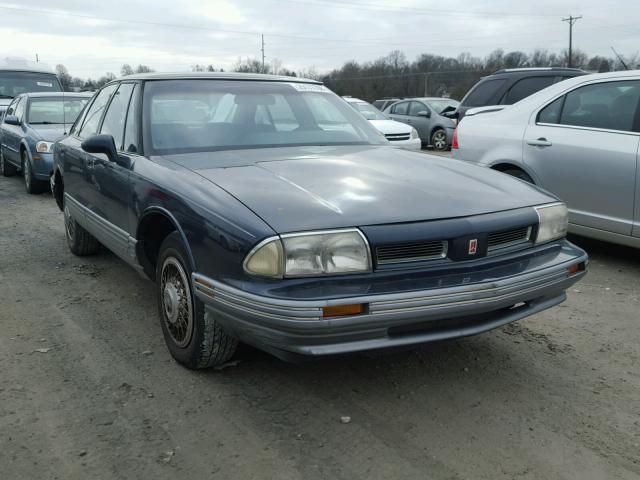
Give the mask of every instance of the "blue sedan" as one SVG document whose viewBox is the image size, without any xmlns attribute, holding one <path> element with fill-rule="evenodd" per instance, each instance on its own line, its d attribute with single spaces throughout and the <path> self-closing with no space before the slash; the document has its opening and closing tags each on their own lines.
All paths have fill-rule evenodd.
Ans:
<svg viewBox="0 0 640 480">
<path fill-rule="evenodd" d="M 64 214 L 66 237 L 71 252 L 88 256 L 104 245 L 155 283 L 161 329 L 171 355 L 189 368 L 209 367 L 229 360 L 241 340 L 284 358 L 328 355 L 414 344 L 481 333 L 553 307 L 566 299 L 565 290 L 586 274 L 587 254 L 566 240 L 567 210 L 564 204 L 545 191 L 495 171 L 461 162 L 395 148 L 365 119 L 319 82 L 297 78 L 221 73 L 143 74 L 108 83 L 92 100 L 66 137 L 55 144 L 52 184 L 55 200 Z"/>
<path fill-rule="evenodd" d="M 54 142 L 66 133 L 92 94 L 43 92 L 41 93 L 27 93 L 16 96 L 8 107 L 0 127 L 0 170 L 4 176 L 13 176 L 20 170 L 23 175 L 27 193 L 39 193 L 48 188 L 50 177 L 53 171 L 53 158 L 52 147 Z"/>
</svg>

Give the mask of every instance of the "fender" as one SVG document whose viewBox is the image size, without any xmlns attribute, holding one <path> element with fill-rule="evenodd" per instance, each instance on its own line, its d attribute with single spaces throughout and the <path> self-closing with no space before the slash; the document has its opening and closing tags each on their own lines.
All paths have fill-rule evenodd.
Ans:
<svg viewBox="0 0 640 480">
<path fill-rule="evenodd" d="M 496 160 L 484 165 L 493 170 L 495 166 L 500 165 L 507 165 L 513 167 L 514 169 L 518 169 L 524 171 L 530 178 L 534 180 L 536 186 L 539 185 L 539 179 L 535 173 L 528 166 L 523 163 L 514 162 L 511 160 L 505 159 L 500 160 Z"/>
<path fill-rule="evenodd" d="M 143 221 L 149 214 L 156 213 L 162 214 L 164 216 L 171 222 L 176 230 L 179 234 L 186 250 L 192 271 L 197 271 L 195 262 L 189 243 L 183 230 L 179 223 L 172 213 L 163 207 L 157 206 L 152 206 L 145 209 L 139 218 L 136 233 L 136 255 L 141 255 L 138 250 L 141 245 L 141 242 L 137 241 L 139 237 L 139 228 Z"/>
</svg>

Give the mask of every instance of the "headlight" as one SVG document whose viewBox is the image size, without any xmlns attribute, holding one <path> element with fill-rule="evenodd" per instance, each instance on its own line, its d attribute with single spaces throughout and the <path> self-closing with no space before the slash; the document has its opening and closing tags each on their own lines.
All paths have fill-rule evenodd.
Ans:
<svg viewBox="0 0 640 480">
<path fill-rule="evenodd" d="M 48 153 L 53 151 L 53 147 L 54 143 L 50 142 L 41 141 L 36 144 L 36 151 L 40 153 Z"/>
<path fill-rule="evenodd" d="M 366 272 L 371 270 L 371 262 L 368 244 L 360 231 L 356 229 L 283 235 L 279 238 L 268 239 L 260 244 L 249 253 L 244 263 L 245 270 L 251 274 L 275 277 L 294 277 L 336 275 L 341 274 Z"/>
<path fill-rule="evenodd" d="M 551 204 L 535 207 L 539 220 L 538 231 L 536 239 L 536 245 L 552 241 L 566 236 L 568 227 L 568 210 L 564 203 Z"/>
<path fill-rule="evenodd" d="M 419 137 L 417 130 L 414 128 L 412 128 L 410 138 L 413 139 L 418 139 Z"/>
</svg>

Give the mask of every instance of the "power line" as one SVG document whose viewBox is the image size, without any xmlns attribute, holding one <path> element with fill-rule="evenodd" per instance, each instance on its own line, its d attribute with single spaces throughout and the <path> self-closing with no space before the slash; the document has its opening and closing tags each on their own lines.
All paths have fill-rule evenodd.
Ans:
<svg viewBox="0 0 640 480">
<path fill-rule="evenodd" d="M 571 68 L 572 66 L 572 38 L 573 26 L 578 20 L 582 18 L 582 16 L 573 17 L 572 15 L 567 18 L 563 18 L 562 21 L 564 22 L 568 22 L 569 26 L 569 40 L 568 63 L 568 67 Z"/>
</svg>

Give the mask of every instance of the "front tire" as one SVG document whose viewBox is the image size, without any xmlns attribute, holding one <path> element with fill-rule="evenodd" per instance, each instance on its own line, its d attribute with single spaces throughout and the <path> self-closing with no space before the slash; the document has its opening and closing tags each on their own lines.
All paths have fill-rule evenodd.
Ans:
<svg viewBox="0 0 640 480">
<path fill-rule="evenodd" d="M 44 182 L 36 179 L 33 174 L 32 168 L 25 150 L 22 150 L 21 155 L 21 159 L 22 171 L 25 185 L 25 189 L 27 193 L 32 194 L 38 194 L 44 192 Z"/>
<path fill-rule="evenodd" d="M 230 359 L 236 351 L 238 340 L 225 332 L 212 314 L 194 294 L 191 282 L 192 271 L 189 265 L 188 256 L 178 233 L 173 231 L 162 243 L 156 269 L 156 283 L 159 314 L 164 338 L 171 355 L 180 363 L 191 369 L 207 368 L 222 364 Z"/>
<path fill-rule="evenodd" d="M 17 168 L 6 161 L 2 153 L 1 148 L 0 149 L 0 170 L 3 176 L 8 177 L 14 176 L 17 172 Z"/>
<path fill-rule="evenodd" d="M 436 151 L 442 151 L 446 150 L 448 145 L 446 132 L 442 129 L 436 129 L 433 133 L 431 137 L 431 144 Z"/>
<path fill-rule="evenodd" d="M 81 226 L 77 222 L 71 215 L 68 205 L 67 206 L 65 201 L 64 210 L 65 234 L 70 251 L 75 255 L 80 256 L 86 256 L 94 254 L 99 251 L 101 245 L 94 237 Z"/>
</svg>

